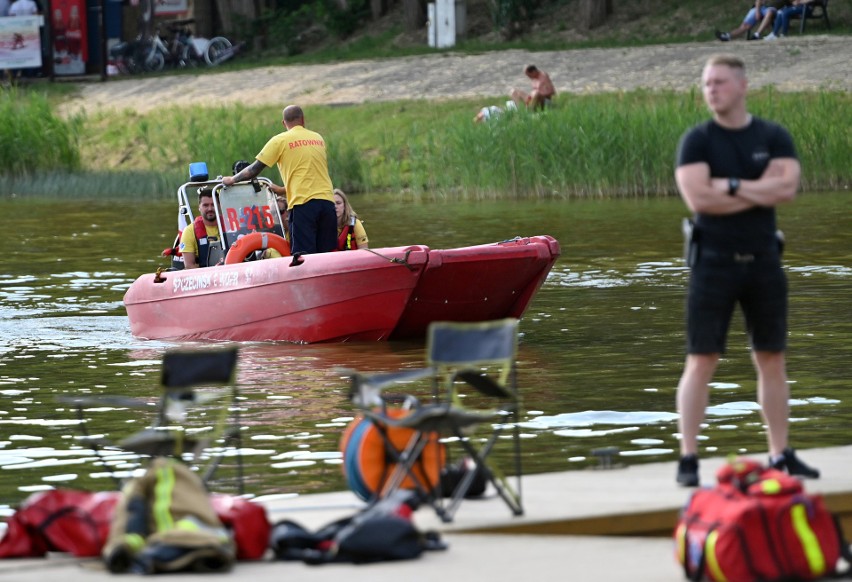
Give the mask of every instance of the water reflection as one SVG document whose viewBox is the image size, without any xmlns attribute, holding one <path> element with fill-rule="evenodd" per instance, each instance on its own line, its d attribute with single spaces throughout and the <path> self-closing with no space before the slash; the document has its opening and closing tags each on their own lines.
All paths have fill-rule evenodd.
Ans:
<svg viewBox="0 0 852 582">
<path fill-rule="evenodd" d="M 519 376 L 526 411 L 522 418 L 526 470 L 534 473 L 595 465 L 591 449 L 616 445 L 625 463 L 674 458 L 678 443 L 673 393 L 682 366 L 684 286 L 687 274 L 680 259 L 679 220 L 684 211 L 679 200 L 509 201 L 429 204 L 369 196 L 356 201 L 375 246 L 417 243 L 439 248 L 501 240 L 516 235 L 549 234 L 561 241 L 563 254 L 521 324 Z M 0 370 L 0 503 L 13 503 L 35 490 L 59 486 L 102 489 L 143 469 L 145 459 L 118 449 L 91 450 L 82 433 L 113 443 L 145 426 L 154 418 L 162 354 L 175 344 L 137 340 L 130 335 L 121 297 L 135 277 L 164 263 L 158 253 L 171 243 L 174 209 L 171 203 L 136 204 L 130 214 L 123 204 L 87 203 L 85 212 L 63 201 L 1 200 L 2 212 L 25 236 L 0 240 Z M 238 376 L 248 490 L 261 496 L 344 489 L 337 441 L 353 414 L 342 369 L 388 371 L 421 366 L 424 358 L 422 342 L 327 345 L 241 343 Z M 850 421 L 848 350 L 852 317 L 842 306 L 850 304 L 852 242 L 843 193 L 805 197 L 782 211 L 781 222 L 788 237 L 787 270 L 791 285 L 792 444 L 801 447 L 849 444 L 846 428 Z M 735 325 L 730 352 L 720 365 L 701 442 L 702 449 L 714 452 L 765 451 L 765 433 L 755 401 L 754 377 L 740 325 Z M 104 395 L 141 399 L 143 406 L 87 405 L 82 414 L 59 398 Z M 120 242 L 129 231 L 141 235 L 131 244 Z M 210 419 L 201 417 L 197 430 L 204 430 Z M 226 466 L 233 465 L 233 451 L 227 451 Z"/>
</svg>

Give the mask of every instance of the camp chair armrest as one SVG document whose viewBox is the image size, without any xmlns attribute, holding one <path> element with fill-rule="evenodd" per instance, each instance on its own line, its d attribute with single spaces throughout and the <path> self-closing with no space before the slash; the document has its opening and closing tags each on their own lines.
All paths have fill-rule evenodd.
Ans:
<svg viewBox="0 0 852 582">
<path fill-rule="evenodd" d="M 462 381 L 471 386 L 483 394 L 488 396 L 506 399 L 515 399 L 516 395 L 512 389 L 499 383 L 493 378 L 476 369 L 469 368 L 457 371 L 454 375 L 454 378 Z"/>
<path fill-rule="evenodd" d="M 349 398 L 355 405 L 361 408 L 370 408 L 383 405 L 385 401 L 382 396 L 383 390 L 389 386 L 417 381 L 434 375 L 435 371 L 431 367 L 388 373 L 372 374 L 368 375 L 357 373 L 350 374 L 351 380 Z"/>
</svg>

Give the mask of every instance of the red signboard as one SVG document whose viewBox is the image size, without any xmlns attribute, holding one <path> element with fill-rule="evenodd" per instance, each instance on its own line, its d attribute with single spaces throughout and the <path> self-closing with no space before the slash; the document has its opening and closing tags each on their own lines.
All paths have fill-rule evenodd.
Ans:
<svg viewBox="0 0 852 582">
<path fill-rule="evenodd" d="M 54 74 L 59 75 L 75 75 L 84 74 L 88 57 L 88 50 L 86 22 L 86 9 L 84 0 L 52 0 L 52 7 L 51 24 L 54 66 Z"/>
</svg>

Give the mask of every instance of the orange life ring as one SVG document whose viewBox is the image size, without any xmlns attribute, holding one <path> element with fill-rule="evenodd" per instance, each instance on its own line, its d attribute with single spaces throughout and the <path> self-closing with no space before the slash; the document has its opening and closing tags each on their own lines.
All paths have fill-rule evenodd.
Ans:
<svg viewBox="0 0 852 582">
<path fill-rule="evenodd" d="M 283 256 L 289 256 L 291 253 L 289 244 L 287 240 L 277 234 L 266 232 L 253 232 L 239 238 L 230 248 L 225 259 L 224 264 L 229 265 L 243 262 L 250 254 L 256 251 L 271 248 L 277 251 Z"/>
</svg>

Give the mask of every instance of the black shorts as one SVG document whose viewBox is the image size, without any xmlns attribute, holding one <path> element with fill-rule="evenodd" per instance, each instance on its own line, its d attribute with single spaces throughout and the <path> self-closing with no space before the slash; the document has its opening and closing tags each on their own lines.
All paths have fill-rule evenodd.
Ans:
<svg viewBox="0 0 852 582">
<path fill-rule="evenodd" d="M 751 346 L 755 351 L 783 352 L 786 347 L 787 325 L 787 282 L 778 253 L 750 254 L 722 253 L 701 249 L 697 260 L 691 272 L 687 302 L 687 354 L 725 353 L 729 325 L 737 302 L 741 305 Z"/>
<path fill-rule="evenodd" d="M 333 201 L 321 199 L 312 199 L 304 203 L 290 208 L 289 217 L 289 222 L 291 253 L 313 254 L 332 251 L 337 248 L 337 220 Z"/>
</svg>

